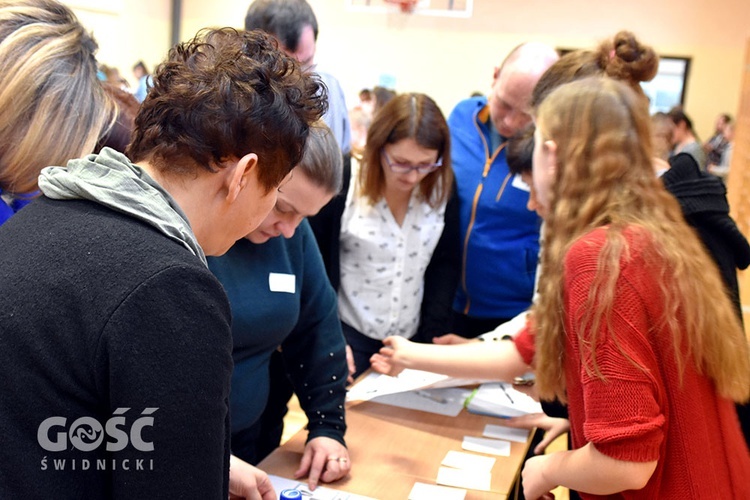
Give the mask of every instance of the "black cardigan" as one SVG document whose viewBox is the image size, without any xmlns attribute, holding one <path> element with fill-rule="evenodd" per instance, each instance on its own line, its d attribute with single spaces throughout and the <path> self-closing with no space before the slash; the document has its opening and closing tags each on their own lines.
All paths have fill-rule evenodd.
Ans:
<svg viewBox="0 0 750 500">
<path fill-rule="evenodd" d="M 229 421 L 228 402 L 232 365 L 229 303 L 219 282 L 197 257 L 147 224 L 89 201 L 56 201 L 41 196 L 0 227 L 0 378 L 5 381 L 0 390 L 0 432 L 3 436 L 0 458 L 0 498 L 193 498 L 226 500 L 228 496 Z M 112 418 L 120 433 L 104 430 Z M 65 446 L 51 451 L 46 439 Z M 42 422 L 56 424 L 47 429 Z"/>
<path fill-rule="evenodd" d="M 443 232 L 425 272 L 424 285 L 424 294 L 421 307 L 419 328 L 413 340 L 424 342 L 431 342 L 432 338 L 452 331 L 453 319 L 453 301 L 460 274 L 460 239 L 458 201 L 454 184 L 445 212 Z M 344 167 L 344 181 L 342 189 L 316 216 L 308 218 L 322 254 L 328 276 L 334 288 L 338 291 L 340 280 L 339 241 L 340 243 L 341 220 L 344 210 L 351 177 L 351 160 L 345 156 Z"/>
<path fill-rule="evenodd" d="M 722 181 L 717 177 L 700 170 L 697 163 L 692 156 L 686 153 L 681 153 L 669 159 L 671 169 L 663 174 L 662 181 L 665 187 L 679 202 L 686 221 L 694 228 L 711 257 L 715 261 L 740 318 L 742 317 L 737 276 L 737 269 L 746 269 L 750 263 L 750 245 L 729 214 L 729 206 L 726 196 L 726 189 Z"/>
</svg>

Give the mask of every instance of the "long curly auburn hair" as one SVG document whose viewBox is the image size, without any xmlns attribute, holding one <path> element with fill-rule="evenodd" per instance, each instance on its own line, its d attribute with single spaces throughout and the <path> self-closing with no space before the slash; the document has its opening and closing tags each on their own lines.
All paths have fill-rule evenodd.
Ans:
<svg viewBox="0 0 750 500">
<path fill-rule="evenodd" d="M 540 395 L 546 399 L 557 397 L 565 402 L 565 335 L 577 335 L 585 368 L 589 373 L 603 378 L 596 359 L 596 348 L 605 334 L 619 346 L 618 333 L 612 329 L 613 307 L 621 267 L 630 257 L 625 232 L 633 232 L 648 239 L 657 270 L 662 316 L 654 328 L 661 328 L 672 335 L 677 366 L 681 371 L 689 363 L 714 382 L 719 394 L 739 402 L 750 399 L 750 359 L 748 343 L 716 267 L 693 230 L 684 220 L 678 203 L 662 186 L 653 172 L 649 113 L 645 103 L 628 85 L 610 78 L 597 77 L 584 79 L 559 87 L 542 102 L 537 112 L 537 125 L 545 141 L 553 141 L 557 146 L 554 179 L 550 191 L 550 207 L 545 229 L 539 299 L 534 309 L 537 331 L 535 364 Z M 606 239 L 598 260 L 595 279 L 584 304 L 582 316 L 572 319 L 573 332 L 565 332 L 565 314 L 563 298 L 564 259 L 571 246 L 585 234 L 602 227 L 607 227 Z"/>
</svg>

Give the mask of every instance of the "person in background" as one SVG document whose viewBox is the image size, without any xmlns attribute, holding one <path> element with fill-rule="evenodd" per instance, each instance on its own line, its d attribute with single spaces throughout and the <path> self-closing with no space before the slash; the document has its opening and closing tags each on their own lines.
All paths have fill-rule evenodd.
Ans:
<svg viewBox="0 0 750 500">
<path fill-rule="evenodd" d="M 276 202 L 277 189 L 301 157 L 310 126 L 325 112 L 325 90 L 319 80 L 301 72 L 296 62 L 279 51 L 269 36 L 226 28 L 202 31 L 192 40 L 175 46 L 155 73 L 154 85 L 139 110 L 127 156 L 112 149 L 42 170 L 38 182 L 42 195 L 0 228 L 0 311 L 0 376 L 15 382 L 3 386 L 0 425 L 4 437 L 0 460 L 15 466 L 0 469 L 0 497 L 162 498 L 185 497 L 227 500 L 230 494 L 243 493 L 230 478 L 229 457 L 229 391 L 232 366 L 231 311 L 224 289 L 206 266 L 205 255 L 220 255 L 261 223 Z M 44 0 L 27 0 L 15 24 L 32 23 L 41 12 L 75 21 L 67 6 Z M 265 473 L 248 478 L 260 485 L 264 500 L 276 497 Z M 95 60 L 85 57 L 95 75 Z M 217 108 L 222 110 L 221 120 L 215 120 Z"/>
<path fill-rule="evenodd" d="M 715 164 L 709 163 L 708 171 L 714 175 L 720 177 L 725 183 L 729 173 L 734 143 L 734 132 L 735 124 L 730 122 L 725 125 L 723 129 L 723 136 L 725 140 L 725 144 L 722 150 L 720 157 L 719 162 Z"/>
<path fill-rule="evenodd" d="M 134 96 L 139 103 L 143 102 L 149 90 L 153 85 L 153 80 L 146 67 L 142 61 L 138 61 L 133 67 L 133 74 L 137 82 L 134 92 Z"/>
<path fill-rule="evenodd" d="M 706 161 L 708 165 L 720 165 L 723 153 L 728 145 L 729 141 L 726 137 L 726 127 L 732 124 L 732 117 L 728 114 L 724 113 L 719 115 L 716 120 L 714 133 L 709 140 L 703 144 L 703 148 L 706 155 Z"/>
<path fill-rule="evenodd" d="M 116 105 L 116 116 L 114 122 L 104 135 L 97 143 L 94 152 L 98 153 L 105 147 L 109 147 L 120 152 L 124 152 L 131 139 L 131 135 L 135 126 L 135 118 L 139 110 L 140 104 L 132 94 L 108 82 L 102 84 L 105 91 Z"/>
<path fill-rule="evenodd" d="M 450 160 L 450 135 L 443 115 L 433 100 L 424 94 L 401 94 L 389 101 L 376 116 L 371 124 L 361 165 L 353 170 L 348 192 L 344 199 L 336 199 L 328 220 L 317 222 L 338 236 L 335 259 L 328 258 L 335 252 L 324 254 L 324 260 L 338 292 L 340 317 L 347 342 L 353 351 L 357 375 L 369 368 L 369 357 L 380 349 L 382 339 L 392 335 L 429 342 L 433 336 L 444 334 L 450 329 L 451 304 L 457 280 L 458 242 L 457 208 L 452 194 L 453 178 Z"/>
<path fill-rule="evenodd" d="M 493 85 L 489 98 L 477 97 L 464 100 L 455 107 L 448 120 L 452 142 L 452 159 L 456 180 L 460 211 L 460 240 L 462 247 L 461 276 L 453 307 L 455 314 L 453 330 L 458 335 L 471 338 L 491 330 L 528 308 L 531 303 L 539 244 L 539 217 L 527 210 L 528 188 L 518 177 L 509 174 L 505 151 L 506 140 L 531 122 L 529 102 L 534 85 L 545 70 L 559 58 L 556 51 L 547 45 L 531 42 L 516 47 L 493 73 Z"/>
<path fill-rule="evenodd" d="M 372 92 L 374 97 L 374 101 L 372 107 L 372 114 L 373 118 L 382 107 L 386 104 L 393 98 L 398 94 L 395 90 L 386 87 L 380 86 L 375 86 Z"/>
<path fill-rule="evenodd" d="M 668 114 L 663 112 L 656 112 L 651 116 L 652 138 L 652 145 L 657 174 L 659 175 L 669 168 L 668 161 L 672 152 L 672 140 L 674 123 Z"/>
<path fill-rule="evenodd" d="M 351 142 L 351 151 L 353 155 L 359 158 L 363 153 L 368 129 L 372 119 L 375 100 L 374 94 L 370 89 L 364 88 L 359 93 L 359 104 L 349 111 L 349 115 L 351 126 L 352 137 Z"/>
<path fill-rule="evenodd" d="M 55 164 L 63 164 L 68 160 L 91 152 L 97 140 L 110 121 L 113 107 L 104 92 L 98 79 L 95 55 L 98 45 L 79 23 L 71 11 L 52 1 L 17 1 L 1 0 L 0 5 L 0 62 L 4 75 L 0 80 L 0 138 L 3 145 L 0 149 L 0 226 L 29 203 L 37 193 L 37 179 L 42 168 Z"/>
<path fill-rule="evenodd" d="M 318 23 L 312 7 L 306 0 L 255 0 L 249 5 L 245 19 L 245 30 L 260 29 L 274 36 L 278 41 L 282 50 L 298 60 L 304 69 L 314 71 L 318 74 L 328 89 L 328 112 L 322 117 L 333 133 L 344 155 L 348 155 L 351 149 L 351 133 L 347 107 L 343 90 L 338 80 L 332 75 L 317 68 L 315 64 L 316 46 L 318 34 Z"/>
<path fill-rule="evenodd" d="M 702 171 L 706 171 L 706 156 L 700 143 L 694 131 L 692 121 L 682 109 L 677 108 L 672 110 L 668 113 L 674 124 L 673 134 L 672 138 L 673 148 L 672 155 L 676 155 L 683 152 L 691 155 L 696 161 Z"/>
<path fill-rule="evenodd" d="M 363 88 L 358 95 L 359 99 L 359 103 L 357 107 L 363 109 L 367 114 L 372 115 L 372 111 L 374 104 L 374 92 L 367 88 Z"/>
<path fill-rule="evenodd" d="M 345 476 L 351 467 L 344 439 L 346 428 L 344 414 L 345 386 L 348 373 L 344 340 L 338 316 L 335 292 L 325 276 L 325 269 L 312 232 L 305 218 L 314 215 L 339 191 L 342 180 L 342 158 L 335 139 L 326 125 L 322 121 L 311 128 L 304 154 L 292 177 L 280 190 L 275 207 L 258 228 L 236 243 L 224 256 L 208 259 L 209 267 L 227 291 L 233 312 L 233 350 L 234 368 L 230 401 L 232 429 L 232 453 L 244 461 L 256 464 L 278 445 L 283 431 L 283 414 L 274 422 L 259 420 L 267 401 L 270 385 L 269 368 L 272 352 L 278 350 L 308 419 L 307 429 L 309 436 L 297 476 L 308 475 L 310 486 L 313 490 L 319 481 L 330 482 Z M 271 450 L 262 447 L 271 441 L 269 433 L 274 434 Z"/>
</svg>

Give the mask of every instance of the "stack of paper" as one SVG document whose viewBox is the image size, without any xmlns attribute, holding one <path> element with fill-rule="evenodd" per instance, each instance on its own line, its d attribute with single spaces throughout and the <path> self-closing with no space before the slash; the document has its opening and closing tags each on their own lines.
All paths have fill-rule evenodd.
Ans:
<svg viewBox="0 0 750 500">
<path fill-rule="evenodd" d="M 539 402 L 527 395 L 519 391 L 515 390 L 511 384 L 500 382 L 482 383 L 468 399 L 466 403 L 466 407 L 470 412 L 483 415 L 502 417 L 508 418 L 509 417 L 519 416 L 531 413 L 538 413 L 543 411 Z"/>
<path fill-rule="evenodd" d="M 430 388 L 458 387 L 478 383 L 476 381 L 452 378 L 448 376 L 420 370 L 405 369 L 396 377 L 375 373 L 370 373 L 350 389 L 347 394 L 347 400 L 351 401 L 368 400 L 385 395 Z"/>
</svg>

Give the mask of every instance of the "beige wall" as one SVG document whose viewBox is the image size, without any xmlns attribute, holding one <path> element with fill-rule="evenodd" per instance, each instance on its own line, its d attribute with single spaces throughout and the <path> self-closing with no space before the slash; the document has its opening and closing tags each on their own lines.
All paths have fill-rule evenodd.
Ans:
<svg viewBox="0 0 750 500">
<path fill-rule="evenodd" d="M 141 59 L 151 71 L 163 58 L 170 46 L 170 0 L 61 0 L 71 7 L 87 29 L 93 33 L 99 45 L 97 60 L 101 63 L 116 67 L 120 70 L 121 75 L 133 83 L 132 66 Z"/>
<path fill-rule="evenodd" d="M 394 75 L 398 91 L 420 91 L 432 95 L 447 114 L 457 102 L 475 90 L 488 92 L 493 68 L 512 47 L 525 40 L 542 40 L 559 47 L 590 47 L 621 29 L 629 29 L 662 54 L 692 57 L 692 64 L 686 99 L 686 111 L 692 116 L 701 139 L 710 135 L 715 116 L 722 112 L 736 113 L 739 101 L 739 90 L 745 40 L 750 36 L 750 0 L 688 0 L 678 1 L 632 0 L 625 4 L 608 0 L 534 0 L 527 2 L 505 2 L 498 0 L 474 0 L 474 13 L 471 19 L 429 17 L 403 14 L 368 14 L 346 10 L 347 0 L 309 0 L 317 14 L 320 26 L 317 61 L 321 67 L 336 75 L 345 89 L 350 106 L 354 104 L 359 88 L 376 85 L 381 74 Z M 93 29 L 100 43 L 100 61 L 118 66 L 127 78 L 134 62 L 143 58 L 151 67 L 165 55 L 169 42 L 170 0 L 65 0 L 77 11 L 83 22 Z M 241 26 L 249 0 L 183 0 L 182 39 L 187 39 L 204 26 Z"/>
<path fill-rule="evenodd" d="M 621 29 L 629 29 L 662 54 L 693 57 L 685 110 L 692 116 L 699 134 L 704 138 L 710 134 L 715 116 L 722 111 L 736 114 L 745 41 L 750 34 L 750 0 L 684 1 L 635 0 L 625 3 L 608 0 L 535 0 L 528 2 L 506 2 L 498 0 L 474 0 L 474 14 L 471 19 L 439 18 L 400 14 L 368 14 L 346 11 L 346 0 L 309 0 L 317 15 L 320 26 L 317 62 L 338 77 L 346 91 L 349 104 L 353 106 L 358 89 L 376 84 L 381 73 L 395 75 L 399 91 L 421 91 L 432 95 L 447 114 L 455 103 L 475 90 L 486 92 L 491 82 L 492 71 L 507 51 L 520 42 L 531 39 L 546 41 L 560 47 L 589 47 Z M 183 37 L 207 24 L 241 26 L 249 0 L 183 0 Z"/>
</svg>

